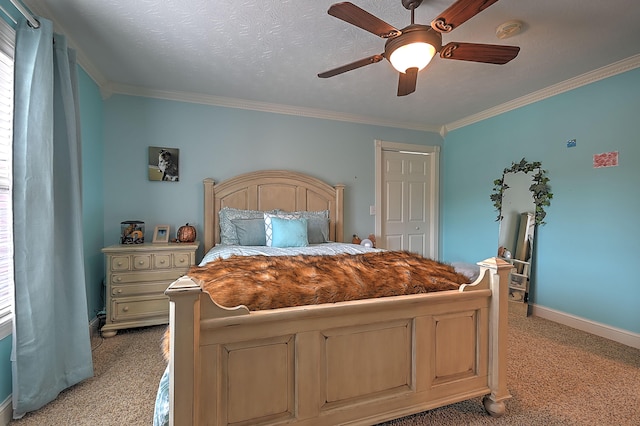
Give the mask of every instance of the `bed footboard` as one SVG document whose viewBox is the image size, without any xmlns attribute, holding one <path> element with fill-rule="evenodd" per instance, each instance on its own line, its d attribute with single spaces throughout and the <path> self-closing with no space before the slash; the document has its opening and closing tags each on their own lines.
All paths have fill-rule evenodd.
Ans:
<svg viewBox="0 0 640 426">
<path fill-rule="evenodd" d="M 459 290 L 252 312 L 243 307 L 229 309 L 219 306 L 191 278 L 183 277 L 169 287 L 171 340 L 170 381 L 170 423 L 184 425 L 264 425 L 290 423 L 303 425 L 372 424 L 434 408 L 485 394 L 485 407 L 493 416 L 505 413 L 504 400 L 510 397 L 506 385 L 507 285 L 511 265 L 496 258 L 478 263 L 482 270 L 478 281 Z"/>
</svg>

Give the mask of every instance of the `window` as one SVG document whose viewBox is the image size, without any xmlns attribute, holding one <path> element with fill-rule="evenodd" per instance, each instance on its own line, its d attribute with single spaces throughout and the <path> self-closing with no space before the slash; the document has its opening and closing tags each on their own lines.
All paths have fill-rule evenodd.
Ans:
<svg viewBox="0 0 640 426">
<path fill-rule="evenodd" d="M 14 57 L 15 31 L 0 18 L 0 339 L 11 333 L 12 304 L 14 280 L 13 263 L 13 226 L 12 203 L 12 147 L 13 135 Z"/>
</svg>

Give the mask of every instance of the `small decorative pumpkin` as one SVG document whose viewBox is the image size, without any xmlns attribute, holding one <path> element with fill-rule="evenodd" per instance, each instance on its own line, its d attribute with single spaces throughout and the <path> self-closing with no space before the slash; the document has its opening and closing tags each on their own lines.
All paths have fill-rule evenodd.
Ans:
<svg viewBox="0 0 640 426">
<path fill-rule="evenodd" d="M 177 238 L 178 242 L 194 242 L 196 239 L 196 230 L 194 226 L 189 225 L 189 223 L 185 223 L 187 224 L 178 228 L 177 234 Z"/>
</svg>

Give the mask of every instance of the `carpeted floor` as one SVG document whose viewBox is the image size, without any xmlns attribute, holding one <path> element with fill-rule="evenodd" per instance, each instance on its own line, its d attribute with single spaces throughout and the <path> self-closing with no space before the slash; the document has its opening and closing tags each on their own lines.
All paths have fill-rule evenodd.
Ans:
<svg viewBox="0 0 640 426">
<path fill-rule="evenodd" d="M 384 423 L 384 426 L 445 425 L 489 425 L 636 426 L 640 425 L 640 350 L 623 345 L 536 317 L 523 318 L 512 314 L 510 318 L 509 345 L 508 385 L 513 398 L 507 401 L 507 413 L 501 418 L 492 418 L 486 414 L 479 398 Z M 40 410 L 10 424 L 16 426 L 39 425 L 151 425 L 157 385 L 165 366 L 158 346 L 165 327 L 160 326 L 124 331 L 109 339 L 97 339 L 93 342 L 95 377 L 63 392 L 57 399 Z"/>
<path fill-rule="evenodd" d="M 103 339 L 98 336 L 92 339 L 94 370 L 94 377 L 64 391 L 52 402 L 35 412 L 29 413 L 19 420 L 10 422 L 10 425 L 66 426 L 151 425 L 152 421 L 154 401 L 159 381 L 166 366 L 160 350 L 160 340 L 166 326 L 121 330 L 114 338 Z"/>
</svg>

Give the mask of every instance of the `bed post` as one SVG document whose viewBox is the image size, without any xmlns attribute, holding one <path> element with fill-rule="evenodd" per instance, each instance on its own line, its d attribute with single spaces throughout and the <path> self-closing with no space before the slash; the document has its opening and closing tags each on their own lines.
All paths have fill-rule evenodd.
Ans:
<svg viewBox="0 0 640 426">
<path fill-rule="evenodd" d="M 505 400 L 512 397 L 507 388 L 507 354 L 508 332 L 508 290 L 509 276 L 513 265 L 501 259 L 494 257 L 478 263 L 481 268 L 481 276 L 485 269 L 489 269 L 490 277 L 490 288 L 492 292 L 489 317 L 489 373 L 488 382 L 491 394 L 484 397 L 483 402 L 485 408 L 490 415 L 494 417 L 502 416 L 505 412 Z"/>
<path fill-rule="evenodd" d="M 344 242 L 344 210 L 344 194 L 345 184 L 339 184 L 335 186 L 336 194 L 336 202 L 335 209 L 336 225 L 335 229 L 336 231 L 335 242 Z"/>
<path fill-rule="evenodd" d="M 180 278 L 170 285 L 165 294 L 170 298 L 170 349 L 169 378 L 169 400 L 170 404 L 169 421 L 169 426 L 197 424 L 197 418 L 198 394 L 195 381 L 199 360 L 199 353 L 197 349 L 199 345 L 200 317 L 200 296 L 202 292 L 201 287 L 191 279 L 185 276 Z M 189 419 L 190 423 L 184 423 Z M 176 328 L 177 323 L 180 327 Z"/>
<path fill-rule="evenodd" d="M 215 244 L 215 223 L 217 223 L 217 218 L 214 218 L 214 223 L 209 219 L 213 218 L 215 196 L 214 191 L 214 187 L 215 181 L 211 178 L 207 178 L 203 180 L 204 188 L 204 225 L 203 223 L 204 231 L 204 253 L 207 253 Z"/>
</svg>

